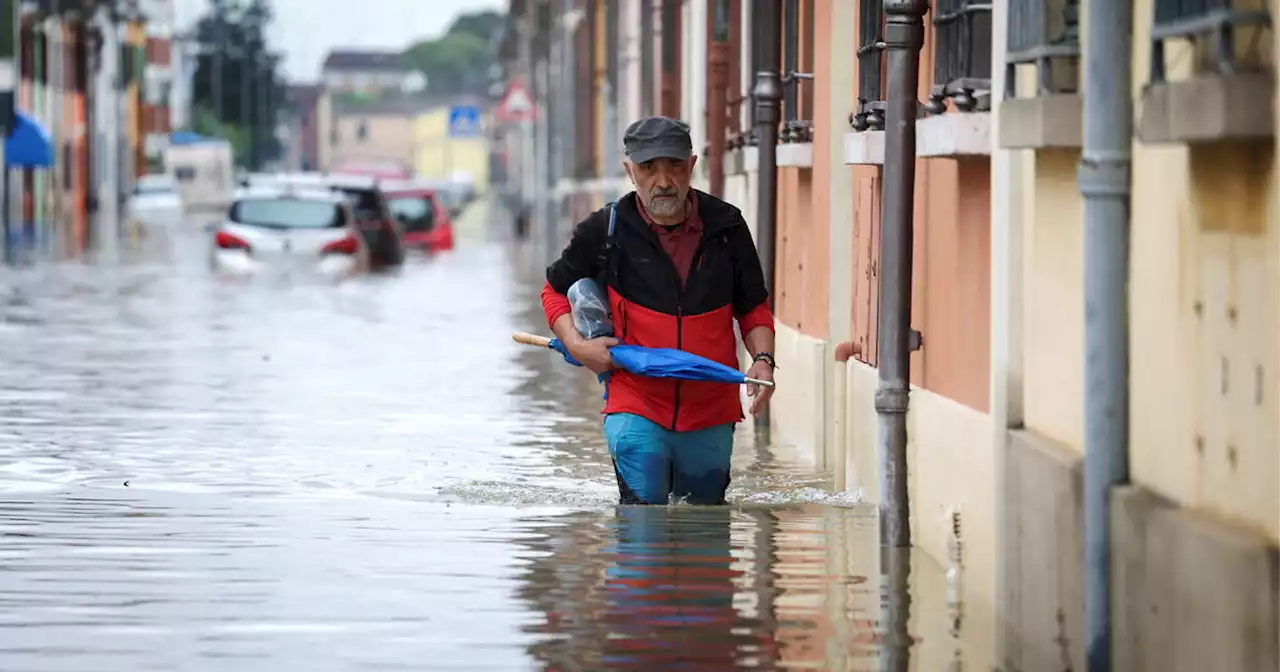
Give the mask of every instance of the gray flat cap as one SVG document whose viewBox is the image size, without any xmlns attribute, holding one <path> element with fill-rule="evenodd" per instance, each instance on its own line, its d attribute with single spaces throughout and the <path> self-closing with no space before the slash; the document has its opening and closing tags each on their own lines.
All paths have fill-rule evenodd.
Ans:
<svg viewBox="0 0 1280 672">
<path fill-rule="evenodd" d="M 683 161 L 688 159 L 692 154 L 692 144 L 690 136 L 690 127 L 682 121 L 663 116 L 653 116 L 640 119 L 632 123 L 626 130 L 623 137 L 623 142 L 626 154 L 633 163 L 644 163 L 661 157 Z"/>
</svg>

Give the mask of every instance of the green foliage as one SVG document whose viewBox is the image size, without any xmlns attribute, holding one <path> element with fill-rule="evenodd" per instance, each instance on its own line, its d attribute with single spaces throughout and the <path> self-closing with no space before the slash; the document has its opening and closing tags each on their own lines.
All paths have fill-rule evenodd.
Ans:
<svg viewBox="0 0 1280 672">
<path fill-rule="evenodd" d="M 196 37 L 201 49 L 193 82 L 193 106 L 203 109 L 225 131 L 219 134 L 233 141 L 240 161 L 252 167 L 279 154 L 281 149 L 273 134 L 274 123 L 284 100 L 284 83 L 278 72 L 281 57 L 268 51 L 266 34 L 274 16 L 268 0 L 248 0 L 246 5 L 237 0 L 210 0 L 208 12 L 196 23 Z M 230 136 L 227 129 L 233 129 L 240 139 Z"/>
<path fill-rule="evenodd" d="M 231 143 L 237 165 L 248 165 L 252 143 L 250 131 L 243 127 L 229 123 L 219 123 L 216 114 L 212 111 L 204 107 L 193 108 L 192 121 L 192 130 L 202 135 L 223 138 Z"/>
<path fill-rule="evenodd" d="M 506 20 L 502 13 L 487 10 L 459 15 L 443 36 L 414 43 L 405 53 L 406 62 L 426 76 L 428 91 L 437 94 L 469 94 L 482 95 L 487 91 L 489 68 L 496 63 L 496 39 Z"/>
</svg>

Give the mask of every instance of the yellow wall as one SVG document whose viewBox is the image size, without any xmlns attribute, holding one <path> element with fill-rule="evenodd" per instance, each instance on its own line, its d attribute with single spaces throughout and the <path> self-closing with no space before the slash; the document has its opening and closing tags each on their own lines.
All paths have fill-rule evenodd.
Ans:
<svg viewBox="0 0 1280 672">
<path fill-rule="evenodd" d="M 1024 349 L 1026 361 L 1024 384 L 1025 427 L 1066 445 L 1083 455 L 1083 381 L 1084 359 L 1083 328 L 1083 204 L 1077 188 L 1075 173 L 1080 153 L 1069 150 L 1042 150 L 1034 153 L 1034 161 L 1023 162 L 1026 171 L 1020 176 L 1030 195 L 1023 206 L 1021 218 L 1026 228 L 1023 263 L 1024 283 Z"/>
<path fill-rule="evenodd" d="M 479 191 L 487 190 L 489 178 L 488 172 L 489 164 L 488 144 L 484 138 L 468 139 L 449 139 L 448 134 L 448 123 L 450 112 L 448 107 L 440 107 L 428 111 L 418 116 L 414 123 L 414 135 L 417 148 L 415 160 L 415 169 L 419 176 L 428 179 L 447 179 L 456 171 L 463 171 L 471 174 Z M 487 127 L 488 121 L 487 115 L 482 121 Z"/>
<path fill-rule="evenodd" d="M 1280 303 L 1280 237 L 1273 141 L 1235 144 L 1134 146 L 1133 176 L 1131 315 L 1131 405 L 1130 453 L 1132 480 L 1180 502 L 1258 529 L 1280 541 L 1280 384 L 1280 347 L 1277 308 Z M 1136 21 L 1134 41 L 1135 96 L 1140 96 L 1149 68 L 1149 22 Z M 1169 79 L 1186 78 L 1196 60 L 1168 46 Z M 1139 0 L 1135 16 L 1151 16 L 1151 0 Z"/>
</svg>

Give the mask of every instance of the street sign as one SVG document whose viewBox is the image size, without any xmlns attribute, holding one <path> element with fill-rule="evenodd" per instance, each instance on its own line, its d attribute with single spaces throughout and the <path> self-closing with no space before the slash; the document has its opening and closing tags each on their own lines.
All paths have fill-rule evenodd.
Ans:
<svg viewBox="0 0 1280 672">
<path fill-rule="evenodd" d="M 521 81 L 513 80 L 510 84 L 505 94 L 494 112 L 494 118 L 505 123 L 532 121 L 536 114 L 536 108 L 528 91 Z"/>
<path fill-rule="evenodd" d="M 482 128 L 481 113 L 479 107 L 472 105 L 455 105 L 450 108 L 449 121 L 449 134 L 451 138 L 475 138 L 482 136 Z"/>
</svg>

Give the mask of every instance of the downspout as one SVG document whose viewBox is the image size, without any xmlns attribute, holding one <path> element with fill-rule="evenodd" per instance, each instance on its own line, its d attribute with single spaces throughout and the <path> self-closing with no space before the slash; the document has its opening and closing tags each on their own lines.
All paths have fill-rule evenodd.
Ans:
<svg viewBox="0 0 1280 672">
<path fill-rule="evenodd" d="M 759 19 L 760 39 L 755 49 L 761 60 L 753 92 L 756 102 L 756 121 L 758 144 L 757 230 L 756 243 L 763 271 L 771 309 L 776 309 L 775 280 L 777 199 L 777 155 L 779 112 L 779 104 L 783 96 L 778 68 L 781 45 L 781 4 L 776 0 L 755 0 L 754 16 Z M 770 426 L 768 409 L 756 416 L 756 432 L 767 439 Z"/>
<path fill-rule="evenodd" d="M 727 130 L 727 97 L 729 65 L 730 0 L 705 0 L 712 4 L 711 11 L 713 31 L 713 40 L 709 50 L 709 84 L 707 97 L 709 193 L 718 198 L 723 198 L 725 181 L 724 159 Z"/>
<path fill-rule="evenodd" d="M 923 16 L 930 6 L 927 0 L 886 0 L 884 7 L 886 17 L 884 39 L 887 61 L 887 83 L 883 188 L 883 214 L 880 256 L 881 272 L 878 322 L 879 384 L 874 401 L 879 421 L 881 544 L 889 549 L 905 549 L 911 546 L 907 460 L 907 416 L 910 386 L 910 352 L 920 343 L 911 325 L 917 103 L 920 52 L 924 35 Z"/>
<path fill-rule="evenodd" d="M 1086 668 L 1091 672 L 1110 671 L 1111 635 L 1110 602 L 1110 489 L 1128 482 L 1128 293 L 1130 238 L 1130 174 L 1132 131 L 1132 48 L 1133 4 L 1128 2 L 1098 3 L 1087 12 L 1084 77 L 1083 150 L 1078 172 L 1079 190 L 1084 199 L 1085 351 L 1085 462 L 1084 468 Z"/>
</svg>

